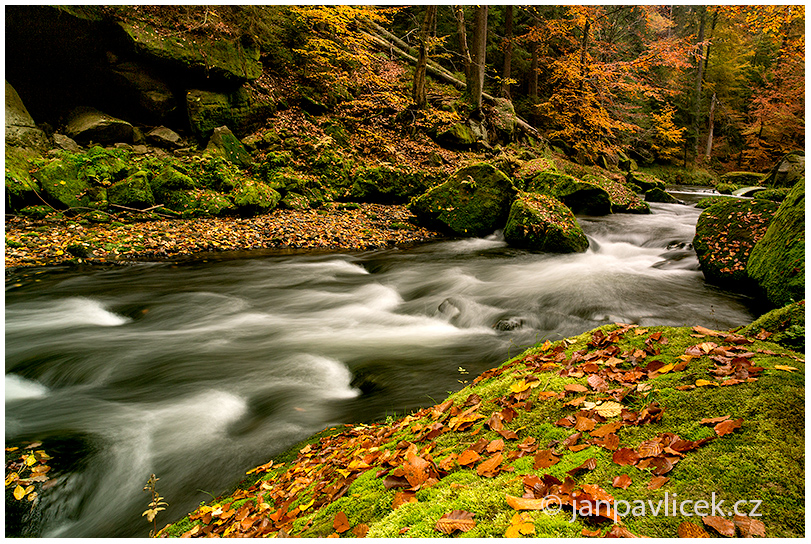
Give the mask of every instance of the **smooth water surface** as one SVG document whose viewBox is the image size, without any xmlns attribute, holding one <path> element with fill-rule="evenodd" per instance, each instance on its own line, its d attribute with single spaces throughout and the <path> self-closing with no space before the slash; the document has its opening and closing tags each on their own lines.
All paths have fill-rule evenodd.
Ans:
<svg viewBox="0 0 811 544">
<path fill-rule="evenodd" d="M 160 528 L 239 481 L 246 471 L 304 438 L 333 424 L 367 422 L 434 404 L 474 376 L 539 341 L 560 339 L 614 321 L 653 325 L 701 324 L 726 329 L 752 321 L 745 299 L 706 285 L 690 245 L 700 210 L 691 205 L 652 204 L 654 214 L 578 218 L 592 243 L 587 253 L 568 255 L 541 254 L 510 248 L 498 237 L 432 243 L 409 249 L 350 254 L 311 254 L 252 257 L 215 262 L 145 264 L 90 271 L 48 271 L 8 285 L 6 295 L 6 441 L 41 440 L 60 469 L 57 484 L 41 496 L 39 536 L 100 537 L 147 536 L 150 526 L 141 515 L 150 499 L 142 489 L 152 472 L 161 477 L 157 487 L 170 506 L 158 518 Z"/>
</svg>

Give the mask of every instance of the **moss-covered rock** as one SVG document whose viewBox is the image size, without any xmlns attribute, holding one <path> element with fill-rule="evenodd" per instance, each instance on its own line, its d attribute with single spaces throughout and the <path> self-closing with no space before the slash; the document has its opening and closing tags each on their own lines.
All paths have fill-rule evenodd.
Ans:
<svg viewBox="0 0 811 544">
<path fill-rule="evenodd" d="M 719 183 L 723 183 L 741 186 L 741 187 L 750 186 L 756 186 L 762 183 L 766 175 L 752 172 L 729 172 L 720 176 Z"/>
<path fill-rule="evenodd" d="M 757 191 L 751 196 L 756 199 L 770 200 L 776 202 L 782 202 L 787 196 L 791 190 L 790 188 L 781 188 L 777 189 L 766 189 Z"/>
<path fill-rule="evenodd" d="M 149 176 L 147 172 L 143 171 L 139 171 L 124 180 L 113 185 L 107 189 L 107 200 L 112 204 L 138 209 L 143 209 L 153 206 L 155 202 L 149 181 Z"/>
<path fill-rule="evenodd" d="M 551 196 L 563 202 L 576 214 L 599 215 L 609 214 L 612 210 L 611 199 L 607 191 L 601 186 L 555 171 L 547 170 L 539 174 L 530 180 L 527 185 L 527 190 Z"/>
<path fill-rule="evenodd" d="M 784 201 L 780 205 L 762 238 L 758 240 L 747 263 L 746 270 L 749 277 L 756 282 L 774 306 L 781 306 L 804 299 L 804 259 L 805 195 L 803 178 L 798 181 Z M 769 201 L 755 200 L 756 203 L 767 203 L 777 206 Z"/>
<path fill-rule="evenodd" d="M 39 183 L 30 173 L 33 166 L 31 161 L 38 157 L 33 151 L 20 147 L 5 145 L 5 176 L 6 202 L 9 209 L 16 210 L 29 205 L 36 205 L 41 202 L 36 193 L 42 191 Z"/>
<path fill-rule="evenodd" d="M 127 150 L 109 149 L 96 146 L 83 153 L 69 154 L 65 155 L 65 159 L 75 163 L 79 166 L 79 176 L 86 180 L 91 184 L 96 185 L 106 186 L 124 179 L 133 173 L 135 169 L 131 162 L 131 155 Z"/>
<path fill-rule="evenodd" d="M 425 171 L 410 171 L 403 168 L 389 166 L 360 167 L 355 171 L 354 179 L 349 192 L 349 199 L 365 202 L 392 203 L 406 203 L 412 198 L 421 194 L 441 181 L 440 175 Z"/>
<path fill-rule="evenodd" d="M 504 232 L 505 239 L 510 245 L 542 251 L 559 253 L 582 252 L 588 248 L 588 240 L 570 209 L 559 200 L 546 195 L 521 192 L 512 204 Z"/>
<path fill-rule="evenodd" d="M 517 189 L 523 191 L 527 190 L 527 185 L 530 180 L 542 172 L 549 170 L 555 170 L 555 165 L 552 160 L 544 158 L 535 158 L 521 162 L 513 173 L 514 183 Z"/>
<path fill-rule="evenodd" d="M 700 199 L 695 206 L 702 209 L 705 209 L 719 203 L 728 201 L 741 200 L 737 198 L 729 196 L 711 196 Z"/>
<path fill-rule="evenodd" d="M 243 167 L 247 167 L 251 165 L 252 161 L 251 156 L 227 126 L 222 126 L 214 129 L 210 139 L 206 148 L 206 153 L 221 156 L 233 164 Z"/>
<path fill-rule="evenodd" d="M 208 189 L 195 189 L 188 191 L 175 191 L 167 195 L 166 207 L 179 213 L 185 218 L 194 217 L 211 217 L 225 215 L 233 213 L 235 209 L 232 202 L 227 196 L 215 191 Z"/>
<path fill-rule="evenodd" d="M 508 217 L 511 203 L 516 191 L 510 180 L 504 173 L 487 163 L 479 163 L 459 170 L 444 183 L 433 188 L 410 202 L 409 207 L 416 217 L 419 223 L 429 228 L 435 228 L 463 236 L 485 236 L 504 226 Z"/>
<path fill-rule="evenodd" d="M 66 207 L 77 207 L 86 206 L 90 203 L 86 195 L 89 184 L 86 179 L 79 176 L 79 165 L 74 162 L 57 159 L 45 165 L 34 173 L 34 177 L 39 183 L 46 197 L 55 204 Z"/>
<path fill-rule="evenodd" d="M 475 131 L 471 127 L 464 123 L 456 123 L 439 132 L 436 137 L 436 142 L 443 146 L 454 149 L 469 149 L 476 145 L 479 138 Z"/>
<path fill-rule="evenodd" d="M 237 82 L 259 78 L 262 73 L 262 66 L 259 59 L 260 53 L 258 45 L 248 36 L 242 39 L 224 40 L 193 36 L 187 33 L 169 33 L 159 32 L 153 27 L 140 21 L 136 24 L 122 20 L 119 24 L 137 53 L 154 59 L 171 68 L 188 71 L 199 77 L 210 77 L 229 82 Z"/>
<path fill-rule="evenodd" d="M 625 180 L 630 184 L 639 188 L 642 192 L 646 192 L 651 189 L 656 188 L 665 189 L 666 185 L 664 181 L 650 174 L 639 171 L 629 172 Z"/>
<path fill-rule="evenodd" d="M 196 185 L 224 193 L 230 193 L 238 184 L 240 179 L 243 175 L 242 171 L 235 165 L 222 156 L 215 154 L 206 154 L 197 157 L 186 166 L 186 173 L 194 180 Z"/>
<path fill-rule="evenodd" d="M 678 199 L 677 199 L 663 189 L 656 187 L 645 192 L 645 202 L 651 202 L 677 204 L 683 203 Z"/>
<path fill-rule="evenodd" d="M 787 154 L 775 165 L 761 183 L 765 186 L 775 188 L 780 188 L 785 187 L 790 188 L 795 186 L 799 179 L 805 177 L 805 170 L 804 168 L 805 160 L 803 151 L 796 151 Z"/>
<path fill-rule="evenodd" d="M 261 213 L 266 213 L 274 209 L 281 199 L 281 194 L 264 183 L 252 180 L 244 180 L 242 184 L 233 191 L 230 196 L 238 212 L 244 216 L 249 216 Z"/>
<path fill-rule="evenodd" d="M 44 132 L 38 128 L 15 89 L 6 80 L 5 87 L 5 139 L 7 150 L 9 145 L 32 149 L 44 153 L 48 148 L 48 139 Z"/>
<path fill-rule="evenodd" d="M 154 197 L 159 200 L 164 199 L 170 193 L 176 191 L 187 191 L 196 188 L 196 185 L 192 178 L 182 173 L 172 166 L 166 165 L 155 175 L 151 177 L 150 183 Z"/>
<path fill-rule="evenodd" d="M 750 287 L 747 274 L 747 263 L 752 249 L 763 237 L 777 209 L 777 204 L 769 201 L 743 200 L 730 200 L 715 204 L 703 211 L 697 223 L 693 245 L 706 280 L 731 289 L 746 289 Z"/>
<path fill-rule="evenodd" d="M 37 220 L 42 220 L 55 210 L 48 206 L 42 205 L 36 205 L 34 206 L 29 206 L 22 208 L 19 212 L 22 216 Z"/>
<path fill-rule="evenodd" d="M 804 330 L 805 318 L 805 301 L 803 300 L 770 311 L 760 317 L 752 323 L 737 331 L 741 335 L 753 337 L 757 336 L 762 337 L 766 336 L 769 341 L 774 342 L 794 351 L 805 352 Z M 769 335 L 763 335 L 764 330 Z"/>
<path fill-rule="evenodd" d="M 586 173 L 582 175 L 581 179 L 585 182 L 599 186 L 608 193 L 611 203 L 611 212 L 616 213 L 647 214 L 651 213 L 650 206 L 637 195 L 626 183 L 597 174 Z"/>
<path fill-rule="evenodd" d="M 186 107 L 190 127 L 193 133 L 200 139 L 208 138 L 216 127 L 227 126 L 241 135 L 256 124 L 264 120 L 275 111 L 275 105 L 267 96 L 256 93 L 243 86 L 234 91 L 221 91 L 194 89 L 188 91 L 186 95 Z M 268 131 L 257 141 L 266 146 L 272 144 L 272 131 Z"/>
</svg>

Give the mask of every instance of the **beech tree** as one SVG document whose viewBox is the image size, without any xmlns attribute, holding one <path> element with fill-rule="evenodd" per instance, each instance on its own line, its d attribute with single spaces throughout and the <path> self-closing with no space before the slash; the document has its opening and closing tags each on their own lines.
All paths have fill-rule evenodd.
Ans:
<svg viewBox="0 0 811 544">
<path fill-rule="evenodd" d="M 470 76 L 467 81 L 467 89 L 468 97 L 471 103 L 477 111 L 481 109 L 482 103 L 482 95 L 484 88 L 486 64 L 487 29 L 488 5 L 481 5 L 476 7 L 475 11 L 474 22 L 473 47 L 472 51 Z"/>
</svg>

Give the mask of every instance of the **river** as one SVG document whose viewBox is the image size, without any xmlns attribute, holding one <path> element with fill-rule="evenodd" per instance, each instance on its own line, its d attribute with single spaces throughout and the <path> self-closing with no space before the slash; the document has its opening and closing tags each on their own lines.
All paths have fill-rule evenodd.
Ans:
<svg viewBox="0 0 811 544">
<path fill-rule="evenodd" d="M 38 440 L 54 458 L 56 484 L 41 495 L 37 513 L 23 528 L 6 526 L 7 533 L 52 537 L 146 537 L 151 527 L 141 515 L 150 500 L 143 487 L 152 472 L 159 476 L 158 489 L 170 506 L 157 517 L 160 528 L 241 480 L 246 471 L 328 425 L 374 421 L 436 403 L 479 373 L 538 342 L 563 338 L 615 321 L 652 325 L 702 325 L 724 330 L 753 320 L 748 299 L 706 285 L 690 245 L 700 210 L 691 205 L 652 204 L 653 214 L 578 218 L 592 245 L 586 253 L 565 255 L 534 253 L 508 247 L 497 233 L 486 238 L 434 242 L 411 248 L 358 253 L 244 254 L 202 262 L 137 264 L 123 267 L 39 270 L 7 280 L 5 314 L 6 349 L 5 426 L 6 444 Z M 690 203 L 698 199 L 692 189 L 676 194 Z"/>
</svg>

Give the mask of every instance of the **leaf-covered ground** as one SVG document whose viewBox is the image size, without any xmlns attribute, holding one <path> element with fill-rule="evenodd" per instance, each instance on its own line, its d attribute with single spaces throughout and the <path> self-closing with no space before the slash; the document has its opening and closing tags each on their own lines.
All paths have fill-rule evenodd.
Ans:
<svg viewBox="0 0 811 544">
<path fill-rule="evenodd" d="M 403 206 L 395 205 L 331 203 L 319 210 L 276 210 L 269 214 L 248 218 L 234 218 L 184 219 L 114 222 L 101 224 L 75 220 L 36 221 L 19 217 L 7 217 L 6 222 L 5 267 L 36 266 L 64 263 L 96 263 L 177 258 L 208 252 L 239 251 L 260 249 L 317 248 L 352 250 L 368 250 L 435 239 L 439 234 L 411 224 L 412 215 Z"/>
<path fill-rule="evenodd" d="M 250 472 L 236 490 L 202 506 L 180 521 L 164 528 L 160 536 L 436 537 L 463 534 L 470 537 L 687 536 L 735 536 L 804 537 L 804 359 L 768 341 L 764 331 L 751 338 L 703 328 L 640 327 L 616 323 L 555 344 L 547 342 L 479 376 L 473 383 L 442 402 L 392 422 L 331 428 Z"/>
</svg>

